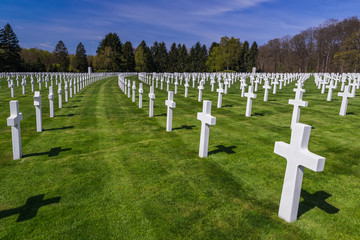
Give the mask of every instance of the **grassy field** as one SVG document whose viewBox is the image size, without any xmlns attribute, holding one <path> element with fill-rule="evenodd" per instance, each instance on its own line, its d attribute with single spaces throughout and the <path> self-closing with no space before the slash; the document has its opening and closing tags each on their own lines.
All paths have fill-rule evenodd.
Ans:
<svg viewBox="0 0 360 240">
<path fill-rule="evenodd" d="M 144 84 L 143 109 L 138 109 L 138 103 L 133 103 L 119 89 L 116 76 L 90 84 L 61 108 L 57 109 L 57 95 L 55 99 L 55 118 L 50 119 L 47 99 L 48 89 L 43 89 L 43 133 L 36 132 L 33 98 L 28 85 L 26 97 L 21 95 L 21 86 L 15 90 L 24 119 L 21 123 L 23 151 L 23 159 L 12 161 L 11 133 L 5 122 L 9 114 L 10 93 L 5 80 L 1 80 L 0 101 L 0 239 L 360 239 L 360 144 L 358 131 L 360 126 L 360 96 L 349 100 L 348 116 L 339 116 L 341 99 L 335 90 L 332 102 L 326 102 L 326 94 L 322 95 L 316 87 L 312 78 L 305 82 L 304 100 L 309 102 L 309 107 L 301 109 L 300 122 L 313 126 L 308 150 L 326 158 L 325 171 L 317 173 L 305 169 L 298 220 L 290 225 L 277 216 L 286 164 L 287 160 L 273 153 L 275 140 L 289 143 L 292 107 L 287 101 L 295 97 L 293 82 L 275 94 L 269 93 L 269 102 L 263 102 L 263 89 L 259 89 L 253 102 L 252 117 L 245 117 L 246 98 L 240 98 L 239 83 L 234 84 L 223 98 L 223 108 L 216 109 L 217 93 L 211 93 L 209 83 L 204 87 L 203 100 L 212 100 L 212 115 L 216 117 L 216 125 L 210 128 L 209 158 L 198 158 L 200 123 L 196 118 L 196 113 L 201 111 L 203 105 L 197 101 L 197 90 L 189 88 L 189 97 L 184 99 L 184 90 L 182 86 L 175 97 L 176 107 L 173 112 L 173 132 L 166 132 L 166 91 L 157 89 L 153 119 L 148 117 L 148 86 Z M 129 78 L 138 81 L 136 76 Z"/>
</svg>

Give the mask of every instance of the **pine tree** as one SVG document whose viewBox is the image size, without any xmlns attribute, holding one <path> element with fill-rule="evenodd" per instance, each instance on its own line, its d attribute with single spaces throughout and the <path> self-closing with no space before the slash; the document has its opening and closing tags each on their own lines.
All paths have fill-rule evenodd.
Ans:
<svg viewBox="0 0 360 240">
<path fill-rule="evenodd" d="M 81 42 L 80 42 L 77 47 L 75 56 L 76 66 L 76 70 L 80 72 L 87 72 L 88 65 L 86 52 L 85 48 Z"/>
<path fill-rule="evenodd" d="M 106 70 L 118 72 L 116 71 L 122 71 L 122 44 L 119 37 L 116 33 L 108 33 L 105 37 L 100 43 L 96 51 L 97 55 L 104 54 L 105 54 L 105 51 L 109 51 L 109 47 L 110 49 L 110 53 L 106 53 L 107 56 L 111 55 L 111 62 L 112 63 L 107 66 L 109 69 L 103 69 Z"/>
<path fill-rule="evenodd" d="M 254 41 L 249 51 L 247 62 L 247 72 L 251 72 L 253 67 L 256 67 L 258 52 L 258 46 L 256 42 L 257 41 Z"/>
<path fill-rule="evenodd" d="M 167 68 L 168 62 L 168 53 L 166 48 L 166 44 L 163 42 L 162 42 L 159 44 L 158 53 L 156 57 L 156 60 L 159 72 L 165 72 Z"/>
<path fill-rule="evenodd" d="M 240 69 L 238 69 L 242 72 L 246 72 L 247 70 L 248 63 L 249 49 L 249 45 L 248 41 L 245 41 L 242 45 L 240 51 L 239 63 Z"/>
<path fill-rule="evenodd" d="M 123 46 L 122 53 L 123 51 L 123 70 L 126 72 L 134 72 L 135 70 L 135 57 L 134 50 L 132 46 L 131 42 L 127 41 Z"/>
<path fill-rule="evenodd" d="M 156 40 L 151 48 L 151 52 L 153 60 L 153 71 L 156 72 L 160 72 L 159 67 L 159 60 L 160 62 L 159 55 L 159 45 L 157 41 Z"/>
<path fill-rule="evenodd" d="M 186 46 L 185 44 L 182 45 L 178 44 L 178 46 L 179 54 L 177 63 L 178 67 L 178 72 L 185 72 L 190 71 L 189 61 L 189 57 Z"/>
<path fill-rule="evenodd" d="M 178 68 L 178 62 L 179 52 L 175 42 L 173 43 L 172 43 L 168 56 L 168 62 L 167 71 L 170 72 L 175 72 L 179 71 Z"/>
<path fill-rule="evenodd" d="M 0 71 L 17 71 L 21 70 L 22 61 L 21 60 L 21 49 L 19 45 L 19 41 L 16 35 L 12 29 L 9 23 L 7 23 L 4 28 L 0 30 Z"/>
<path fill-rule="evenodd" d="M 59 65 L 59 71 L 62 72 L 67 72 L 69 69 L 70 61 L 68 51 L 64 43 L 60 40 L 57 44 L 55 48 L 54 53 L 56 57 L 57 62 Z"/>
</svg>

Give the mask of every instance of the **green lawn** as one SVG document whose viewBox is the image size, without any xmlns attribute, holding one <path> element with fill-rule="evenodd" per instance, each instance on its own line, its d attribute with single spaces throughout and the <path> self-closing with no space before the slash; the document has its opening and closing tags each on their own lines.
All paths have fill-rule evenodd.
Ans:
<svg viewBox="0 0 360 240">
<path fill-rule="evenodd" d="M 216 125 L 210 128 L 209 158 L 198 158 L 200 126 L 195 114 L 201 111 L 202 103 L 197 102 L 197 90 L 189 88 L 189 97 L 184 99 L 184 90 L 182 86 L 175 97 L 176 107 L 173 112 L 173 132 L 166 132 L 166 83 L 163 90 L 156 89 L 154 117 L 148 118 L 148 85 L 144 84 L 143 109 L 138 109 L 138 102 L 134 103 L 119 90 L 116 76 L 89 85 L 67 103 L 63 103 L 64 108 L 58 109 L 57 94 L 55 98 L 55 118 L 49 119 L 48 90 L 43 88 L 43 128 L 47 131 L 36 133 L 33 98 L 28 84 L 26 97 L 21 95 L 21 86 L 15 90 L 24 119 L 21 123 L 21 131 L 24 157 L 20 160 L 12 161 L 11 133 L 5 119 L 9 116 L 10 93 L 5 79 L 1 80 L 0 104 L 0 239 L 360 239 L 360 144 L 358 131 L 360 126 L 360 94 L 354 99 L 349 99 L 348 116 L 339 116 L 341 99 L 335 90 L 332 102 L 326 102 L 326 94 L 321 95 L 312 78 L 305 82 L 304 100 L 309 102 L 309 107 L 301 109 L 300 122 L 313 126 L 308 150 L 326 158 L 325 171 L 317 173 L 305 169 L 298 221 L 288 224 L 277 216 L 286 164 L 287 160 L 273 153 L 275 140 L 289 143 L 292 107 L 287 101 L 294 98 L 294 82 L 274 95 L 269 91 L 269 102 L 263 102 L 263 89 L 259 89 L 253 102 L 252 117 L 245 117 L 246 98 L 240 98 L 239 83 L 234 84 L 223 98 L 223 108 L 216 109 L 217 92 L 211 93 L 209 82 L 205 87 L 202 98 L 213 101 L 212 115 L 216 117 Z M 138 81 L 136 76 L 129 78 Z"/>
</svg>

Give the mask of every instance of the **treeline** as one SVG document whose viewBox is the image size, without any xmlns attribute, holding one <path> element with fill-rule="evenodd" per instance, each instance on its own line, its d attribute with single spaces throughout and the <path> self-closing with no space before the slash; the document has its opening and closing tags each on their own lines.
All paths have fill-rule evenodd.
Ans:
<svg viewBox="0 0 360 240">
<path fill-rule="evenodd" d="M 256 60 L 258 51 L 256 42 L 255 41 L 249 49 L 249 44 L 246 40 L 243 44 L 238 38 L 230 37 L 222 37 L 219 43 L 213 42 L 209 50 L 205 45 L 198 42 L 189 49 L 183 44 L 172 43 L 169 50 L 164 42 L 160 42 L 155 41 L 152 46 L 148 46 L 144 40 L 135 48 L 129 40 L 123 44 L 116 33 L 109 33 L 105 37 L 99 44 L 95 56 L 90 55 L 86 56 L 86 51 L 81 41 L 78 45 L 75 54 L 69 54 L 64 42 L 60 40 L 57 44 L 53 52 L 43 50 L 34 48 L 28 49 L 21 49 L 16 35 L 9 24 L 6 24 L 4 28 L 0 30 L 0 71 L 20 71 L 43 72 L 86 72 L 89 65 L 95 71 L 125 72 L 208 72 L 229 70 L 232 71 L 251 71 L 251 68 L 256 66 Z"/>
<path fill-rule="evenodd" d="M 360 22 L 358 17 L 350 17 L 342 21 L 334 20 L 329 20 L 325 22 L 317 27 L 307 29 L 292 37 L 287 36 L 270 40 L 267 44 L 262 45 L 259 49 L 258 62 L 258 68 L 265 72 L 355 72 L 359 71 L 360 63 Z"/>
<path fill-rule="evenodd" d="M 144 40 L 135 48 L 129 40 L 123 44 L 116 33 L 109 33 L 99 44 L 95 56 L 87 55 L 85 48 L 81 42 L 77 45 L 76 54 L 69 54 L 64 42 L 59 41 L 53 52 L 34 48 L 28 49 L 20 48 L 18 38 L 8 23 L 0 32 L 0 72 L 4 71 L 65 72 L 86 72 L 89 65 L 95 71 L 124 72 L 211 72 L 227 70 L 241 72 L 251 72 L 253 67 L 257 67 L 257 71 L 264 72 L 358 72 L 360 64 L 360 20 L 355 16 L 342 21 L 334 20 L 327 21 L 317 27 L 310 28 L 294 36 L 287 36 L 271 40 L 259 47 L 255 41 L 250 45 L 248 41 L 241 42 L 239 38 L 223 36 L 219 42 L 213 42 L 209 49 L 204 45 L 198 42 L 189 49 L 185 44 L 172 43 L 169 50 L 164 42 L 154 42 L 152 46 L 148 46 Z"/>
<path fill-rule="evenodd" d="M 122 44 L 119 37 L 116 33 L 108 33 L 101 42 L 97 50 L 97 55 L 91 58 L 91 62 L 95 70 L 114 71 L 162 72 L 208 72 L 229 70 L 238 71 L 251 71 L 252 67 L 256 67 L 256 62 L 258 51 L 258 47 L 255 41 L 250 48 L 246 40 L 243 44 L 240 40 L 233 37 L 229 38 L 225 36 L 221 39 L 220 43 L 213 42 L 209 50 L 209 52 L 206 46 L 198 42 L 189 49 L 183 44 L 172 43 L 168 51 L 165 43 L 155 41 L 151 47 L 147 45 L 144 40 L 134 49 L 131 42 L 126 42 Z"/>
<path fill-rule="evenodd" d="M 43 50 L 34 48 L 26 49 L 19 47 L 19 41 L 10 24 L 6 24 L 0 31 L 0 72 L 26 71 L 31 72 L 86 72 L 88 67 L 88 62 L 85 49 L 81 41 L 78 45 L 75 54 L 69 54 L 65 44 L 60 40 L 57 44 L 53 52 Z"/>
</svg>

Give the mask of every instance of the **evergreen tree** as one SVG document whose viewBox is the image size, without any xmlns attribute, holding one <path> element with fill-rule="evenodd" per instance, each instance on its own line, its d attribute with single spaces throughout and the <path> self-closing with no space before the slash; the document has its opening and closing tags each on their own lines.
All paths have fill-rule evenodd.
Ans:
<svg viewBox="0 0 360 240">
<path fill-rule="evenodd" d="M 126 72 L 134 72 L 135 70 L 135 57 L 134 50 L 132 46 L 131 42 L 127 41 L 123 46 L 123 51 L 122 49 L 123 55 L 123 70 Z"/>
<path fill-rule="evenodd" d="M 17 71 L 21 70 L 22 61 L 21 60 L 21 49 L 19 45 L 19 41 L 16 35 L 12 29 L 9 23 L 7 23 L 4 28 L 0 30 L 0 71 Z"/>
<path fill-rule="evenodd" d="M 157 41 L 156 40 L 151 48 L 151 50 L 153 61 L 153 71 L 158 72 L 160 72 L 159 67 L 159 60 L 160 62 L 159 55 L 159 45 Z"/>
<path fill-rule="evenodd" d="M 185 72 L 190 71 L 189 68 L 190 70 L 189 62 L 189 58 L 186 46 L 185 45 L 185 44 L 182 45 L 178 44 L 178 48 L 179 54 L 177 64 L 177 68 L 178 72 Z"/>
<path fill-rule="evenodd" d="M 158 52 L 156 58 L 154 60 L 155 63 L 155 60 L 158 67 L 158 71 L 161 72 L 165 72 L 167 68 L 168 62 L 168 53 L 166 48 L 166 44 L 163 42 L 162 41 L 159 45 Z"/>
<path fill-rule="evenodd" d="M 96 51 L 97 55 L 107 55 L 105 56 L 99 57 L 102 58 L 110 56 L 112 56 L 110 60 L 111 64 L 107 65 L 107 69 L 103 69 L 105 70 L 118 72 L 116 71 L 122 71 L 122 44 L 119 37 L 116 33 L 108 33 L 105 37 L 100 43 Z M 110 48 L 110 53 L 108 52 L 105 53 L 105 51 L 109 51 Z"/>
<path fill-rule="evenodd" d="M 88 65 L 86 51 L 82 43 L 80 42 L 77 47 L 75 57 L 75 62 L 76 66 L 75 69 L 80 72 L 87 72 Z"/>
<path fill-rule="evenodd" d="M 168 56 L 168 60 L 167 71 L 170 72 L 175 72 L 179 71 L 178 69 L 178 65 L 179 51 L 177 47 L 175 42 L 173 43 L 172 43 Z"/>
<path fill-rule="evenodd" d="M 56 57 L 57 62 L 59 65 L 59 71 L 62 72 L 67 72 L 69 69 L 70 61 L 68 51 L 64 43 L 60 40 L 57 44 L 55 48 L 54 53 Z"/>
<path fill-rule="evenodd" d="M 242 72 L 246 72 L 247 70 L 248 63 L 249 49 L 249 45 L 248 41 L 245 41 L 242 45 L 240 51 L 239 63 L 240 69 L 238 69 Z"/>
<path fill-rule="evenodd" d="M 247 62 L 247 72 L 251 72 L 253 67 L 256 67 L 258 52 L 258 46 L 256 42 L 257 41 L 254 41 L 249 51 Z"/>
</svg>

